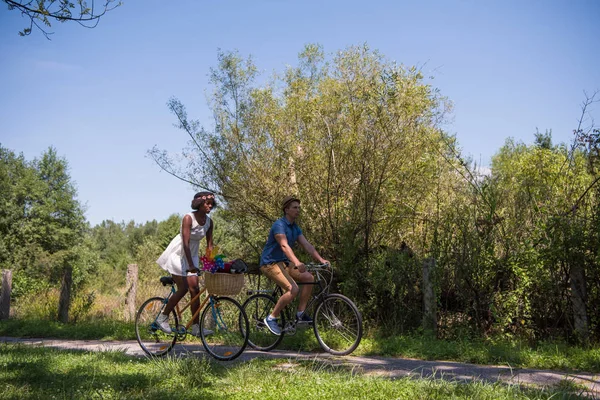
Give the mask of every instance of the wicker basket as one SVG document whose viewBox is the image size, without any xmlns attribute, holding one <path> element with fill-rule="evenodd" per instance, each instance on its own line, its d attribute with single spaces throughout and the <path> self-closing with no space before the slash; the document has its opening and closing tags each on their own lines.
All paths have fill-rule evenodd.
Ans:
<svg viewBox="0 0 600 400">
<path fill-rule="evenodd" d="M 240 292 L 244 284 L 244 274 L 212 273 L 204 273 L 205 286 L 209 293 L 209 294 L 221 296 L 228 295 L 235 295 Z"/>
</svg>

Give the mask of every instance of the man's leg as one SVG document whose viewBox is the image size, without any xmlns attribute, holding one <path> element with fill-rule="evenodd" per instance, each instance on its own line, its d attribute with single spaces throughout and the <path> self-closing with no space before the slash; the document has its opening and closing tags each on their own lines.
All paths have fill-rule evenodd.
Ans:
<svg viewBox="0 0 600 400">
<path fill-rule="evenodd" d="M 298 286 L 285 270 L 285 263 L 275 263 L 277 264 L 272 264 L 261 267 L 261 272 L 280 287 L 281 287 L 284 293 L 278 300 L 270 315 L 275 318 L 278 318 L 283 308 L 293 301 L 293 300 L 298 294 L 299 289 Z"/>
<path fill-rule="evenodd" d="M 313 284 L 305 284 L 307 285 L 303 285 L 301 290 L 297 312 L 302 313 L 305 311 L 313 289 Z M 297 282 L 304 283 L 310 283 L 314 282 L 314 278 L 311 272 L 306 271 L 302 273 L 292 267 L 293 268 L 288 268 L 288 272 L 291 277 Z"/>
</svg>

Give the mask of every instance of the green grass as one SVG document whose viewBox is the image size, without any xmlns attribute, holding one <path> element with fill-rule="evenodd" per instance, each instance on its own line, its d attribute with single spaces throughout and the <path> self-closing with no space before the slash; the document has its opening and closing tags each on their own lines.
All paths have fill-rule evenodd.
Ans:
<svg viewBox="0 0 600 400">
<path fill-rule="evenodd" d="M 506 365 L 516 368 L 548 369 L 568 371 L 600 372 L 600 350 L 599 346 L 587 347 L 573 346 L 558 342 L 540 342 L 533 346 L 524 341 L 504 339 L 500 340 L 488 339 L 440 340 L 426 336 L 413 334 L 388 337 L 375 335 L 364 336 L 360 345 L 353 355 L 371 355 L 414 358 L 428 360 L 443 360 L 495 365 Z M 76 324 L 65 324 L 42 320 L 24 320 L 11 319 L 0 321 L 0 336 L 72 339 L 135 340 L 134 324 L 111 320 L 98 320 L 91 322 L 80 322 Z M 296 336 L 286 336 L 278 348 L 296 351 L 321 351 L 311 328 L 297 331 Z M 187 341 L 199 341 L 188 337 Z"/>
<path fill-rule="evenodd" d="M 589 347 L 575 346 L 560 342 L 542 342 L 532 345 L 520 340 L 498 339 L 439 340 L 431 337 L 416 335 L 403 335 L 391 337 L 364 338 L 359 349 L 362 354 L 414 358 L 429 360 L 441 360 L 465 362 L 479 364 L 504 365 L 520 368 L 547 369 L 567 371 L 577 371 L 600 372 L 600 350 L 597 346 Z"/>
<path fill-rule="evenodd" d="M 134 358 L 119 352 L 84 352 L 62 351 L 30 346 L 1 344 L 0 349 L 0 399 L 198 399 L 289 399 L 387 399 L 548 399 L 552 398 L 575 399 L 582 389 L 566 385 L 560 388 L 544 390 L 528 389 L 497 383 L 474 382 L 465 384 L 432 379 L 389 379 L 355 375 L 349 370 L 319 362 L 296 362 L 292 360 L 273 360 L 255 359 L 249 362 L 219 363 L 193 356 L 179 359 L 169 358 L 154 360 Z"/>
<path fill-rule="evenodd" d="M 0 336 L 39 338 L 46 338 L 98 340 L 128 340 L 135 339 L 135 331 L 134 324 L 120 321 L 104 319 L 100 319 L 92 321 L 64 324 L 54 321 L 30 319 L 10 319 L 0 321 Z"/>
</svg>

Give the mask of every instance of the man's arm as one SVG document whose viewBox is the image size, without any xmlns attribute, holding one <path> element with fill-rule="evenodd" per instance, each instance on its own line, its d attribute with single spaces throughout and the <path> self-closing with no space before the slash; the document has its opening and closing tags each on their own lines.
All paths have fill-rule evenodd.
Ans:
<svg viewBox="0 0 600 400">
<path fill-rule="evenodd" d="M 320 263 L 325 263 L 329 264 L 329 261 L 328 261 L 321 257 L 314 247 L 304 236 L 305 235 L 300 235 L 297 240 L 298 242 L 311 257 L 316 261 Z"/>
<path fill-rule="evenodd" d="M 276 241 L 277 241 L 286 257 L 289 259 L 292 264 L 299 267 L 304 265 L 298 259 L 295 255 L 287 240 L 286 234 L 275 234 L 274 236 Z M 304 271 L 299 271 L 302 272 Z"/>
</svg>

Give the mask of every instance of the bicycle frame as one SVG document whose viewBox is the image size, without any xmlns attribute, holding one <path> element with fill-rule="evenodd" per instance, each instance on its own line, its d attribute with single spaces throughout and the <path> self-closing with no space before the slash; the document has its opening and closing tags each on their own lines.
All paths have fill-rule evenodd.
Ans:
<svg viewBox="0 0 600 400">
<path fill-rule="evenodd" d="M 183 314 L 187 309 L 191 307 L 191 304 L 202 296 L 206 292 L 206 288 L 204 286 L 200 291 L 183 306 L 180 305 L 181 301 L 177 303 L 174 309 L 180 321 L 183 322 Z M 185 332 L 189 331 L 190 328 L 193 323 L 194 319 L 199 316 L 200 312 L 201 312 L 210 300 L 212 307 L 213 305 L 213 296 L 207 295 L 204 300 L 200 303 L 198 308 L 194 314 L 191 317 L 185 326 Z M 169 300 L 172 295 L 176 292 L 175 286 L 171 283 L 171 288 L 168 295 L 165 297 L 164 301 L 165 307 Z M 218 321 L 215 309 L 213 306 L 212 312 L 214 320 Z"/>
<path fill-rule="evenodd" d="M 184 341 L 195 319 L 198 318 L 199 332 L 191 332 L 199 337 L 207 353 L 221 361 L 233 360 L 242 354 L 248 342 L 249 334 L 249 324 L 248 319 L 241 305 L 234 299 L 224 296 L 210 294 L 204 287 L 186 303 L 177 304 L 169 313 L 165 320 L 158 321 L 170 299 L 177 291 L 172 277 L 161 277 L 160 282 L 165 286 L 169 285 L 170 289 L 165 297 L 155 296 L 148 299 L 140 306 L 136 315 L 135 326 L 136 338 L 145 353 L 151 356 L 162 356 L 168 354 L 173 348 L 177 341 Z M 185 326 L 182 314 L 193 305 L 198 300 L 198 309 L 193 314 Z M 199 297 L 206 293 L 202 303 Z M 163 324 L 168 321 L 168 328 Z"/>
<path fill-rule="evenodd" d="M 314 264 L 306 264 L 307 271 L 314 273 L 315 277 L 314 282 L 296 282 L 299 287 L 308 285 L 319 286 L 320 290 L 316 295 L 313 291 L 305 309 L 309 309 L 314 305 L 318 304 L 323 298 L 329 294 L 329 289 L 333 279 L 333 271 L 330 269 L 326 269 Z M 251 295 L 259 293 L 267 294 L 274 298 L 276 302 L 283 293 L 283 290 L 277 284 L 274 289 L 251 289 L 247 290 L 247 294 Z M 291 319 L 290 307 L 286 307 L 281 311 L 285 316 L 288 323 L 293 323 L 294 327 L 298 321 L 298 317 L 295 313 Z M 327 271 L 330 275 L 328 279 L 324 277 L 323 271 Z M 260 274 L 258 278 L 259 280 L 258 285 L 260 288 Z"/>
</svg>

